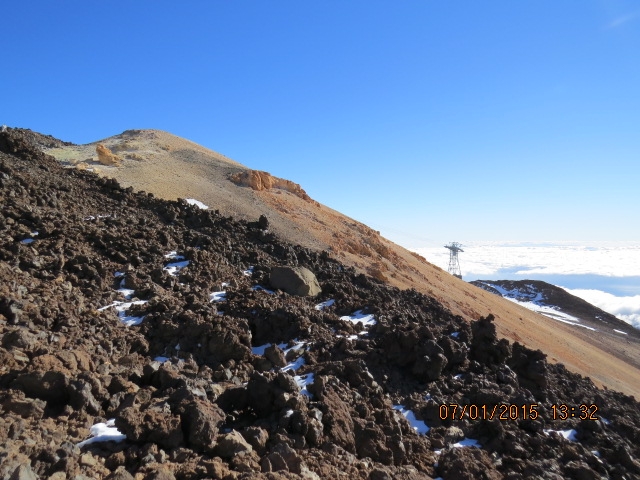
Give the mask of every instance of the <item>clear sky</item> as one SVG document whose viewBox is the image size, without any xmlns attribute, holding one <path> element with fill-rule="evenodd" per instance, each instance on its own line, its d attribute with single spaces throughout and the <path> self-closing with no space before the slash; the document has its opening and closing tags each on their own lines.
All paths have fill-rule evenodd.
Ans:
<svg viewBox="0 0 640 480">
<path fill-rule="evenodd" d="M 133 128 L 159 128 L 190 139 L 245 164 L 300 183 L 314 199 L 372 226 L 404 246 L 415 247 L 447 241 L 640 240 L 640 2 L 627 0 L 541 1 L 300 1 L 60 1 L 4 2 L 1 21 L 0 124 L 28 128 L 78 143 L 87 143 Z"/>
</svg>

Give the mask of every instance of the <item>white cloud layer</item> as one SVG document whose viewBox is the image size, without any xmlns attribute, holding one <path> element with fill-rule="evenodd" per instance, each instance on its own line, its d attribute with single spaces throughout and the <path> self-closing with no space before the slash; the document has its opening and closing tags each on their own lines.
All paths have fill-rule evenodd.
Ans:
<svg viewBox="0 0 640 480">
<path fill-rule="evenodd" d="M 571 294 L 581 298 L 603 310 L 632 325 L 637 328 L 640 328 L 640 295 L 619 297 L 599 290 L 583 289 L 568 289 L 564 289 Z"/>
<path fill-rule="evenodd" d="M 464 252 L 459 254 L 460 264 L 464 280 L 488 279 L 519 280 L 529 279 L 546 281 L 561 286 L 571 293 L 640 329 L 640 242 L 601 242 L 583 243 L 573 242 L 534 244 L 498 242 L 491 243 L 465 242 L 462 247 Z M 413 249 L 432 263 L 447 271 L 449 262 L 449 251 L 441 246 Z"/>
<path fill-rule="evenodd" d="M 570 243 L 548 244 L 499 243 L 468 243 L 463 245 L 464 252 L 459 255 L 464 277 L 479 277 L 483 275 L 492 275 L 498 272 L 507 270 L 516 275 L 585 275 L 590 274 L 603 276 L 622 277 L 640 276 L 640 242 L 595 242 L 590 244 Z M 449 262 L 449 251 L 442 247 L 427 247 L 412 249 L 432 263 L 446 270 Z"/>
</svg>

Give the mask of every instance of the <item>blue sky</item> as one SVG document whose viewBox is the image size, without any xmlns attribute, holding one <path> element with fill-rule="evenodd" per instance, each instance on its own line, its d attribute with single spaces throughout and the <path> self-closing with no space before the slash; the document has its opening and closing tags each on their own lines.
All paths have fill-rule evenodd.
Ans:
<svg viewBox="0 0 640 480">
<path fill-rule="evenodd" d="M 449 241 L 638 240 L 640 193 L 640 5 L 634 1 L 460 1 L 456 2 L 363 0 L 310 2 L 290 1 L 93 2 L 36 0 L 3 4 L 0 123 L 28 128 L 78 143 L 87 143 L 133 128 L 158 128 L 186 137 L 247 165 L 300 183 L 314 199 L 368 224 L 404 246 L 417 247 Z"/>
</svg>

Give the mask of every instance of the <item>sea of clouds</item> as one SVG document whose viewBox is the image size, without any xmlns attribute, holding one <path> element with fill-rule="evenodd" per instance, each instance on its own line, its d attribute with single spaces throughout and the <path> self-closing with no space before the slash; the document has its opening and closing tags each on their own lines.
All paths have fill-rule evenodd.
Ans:
<svg viewBox="0 0 640 480">
<path fill-rule="evenodd" d="M 599 242 L 527 243 L 505 242 L 465 242 L 462 247 L 464 251 L 458 255 L 464 280 L 540 280 L 556 285 L 627 322 L 640 329 L 640 242 Z M 449 251 L 441 245 L 411 249 L 423 256 L 430 262 L 446 270 L 449 263 Z"/>
</svg>

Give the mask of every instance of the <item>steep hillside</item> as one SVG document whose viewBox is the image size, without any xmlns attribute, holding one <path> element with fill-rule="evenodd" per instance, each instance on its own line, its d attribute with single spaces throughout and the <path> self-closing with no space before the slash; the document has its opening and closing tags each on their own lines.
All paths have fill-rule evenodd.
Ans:
<svg viewBox="0 0 640 480">
<path fill-rule="evenodd" d="M 546 361 L 544 353 L 499 339 L 491 316 L 470 323 L 416 290 L 401 290 L 359 273 L 327 254 L 283 241 L 267 229 L 264 220 L 242 221 L 185 202 L 160 200 L 84 170 L 67 170 L 35 148 L 30 132 L 9 130 L 0 134 L 0 468 L 1 478 L 226 479 L 360 478 L 364 479 L 587 478 L 640 478 L 640 405 L 631 396 L 596 388 L 591 381 Z M 304 266 L 315 273 L 322 291 L 317 297 L 295 297 L 272 287 L 269 274 L 274 266 Z"/>
<path fill-rule="evenodd" d="M 411 288 L 435 298 L 455 314 L 460 315 L 470 321 L 494 314 L 499 337 L 519 342 L 533 349 L 543 349 L 553 362 L 561 362 L 572 371 L 591 377 L 597 384 L 640 397 L 640 340 L 596 335 L 564 325 L 507 301 L 456 278 L 427 262 L 421 257 L 389 241 L 370 228 L 310 199 L 298 184 L 252 170 L 224 156 L 171 134 L 155 130 L 131 130 L 88 145 L 58 145 L 46 150 L 65 165 L 92 169 L 102 175 L 115 178 L 123 185 L 150 192 L 163 199 L 194 198 L 225 215 L 253 222 L 262 214 L 268 217 L 271 231 L 286 241 L 304 246 L 318 252 L 326 251 L 342 263 L 401 289 Z M 98 144 L 103 145 L 120 158 L 118 167 L 100 164 L 96 150 Z"/>
</svg>

